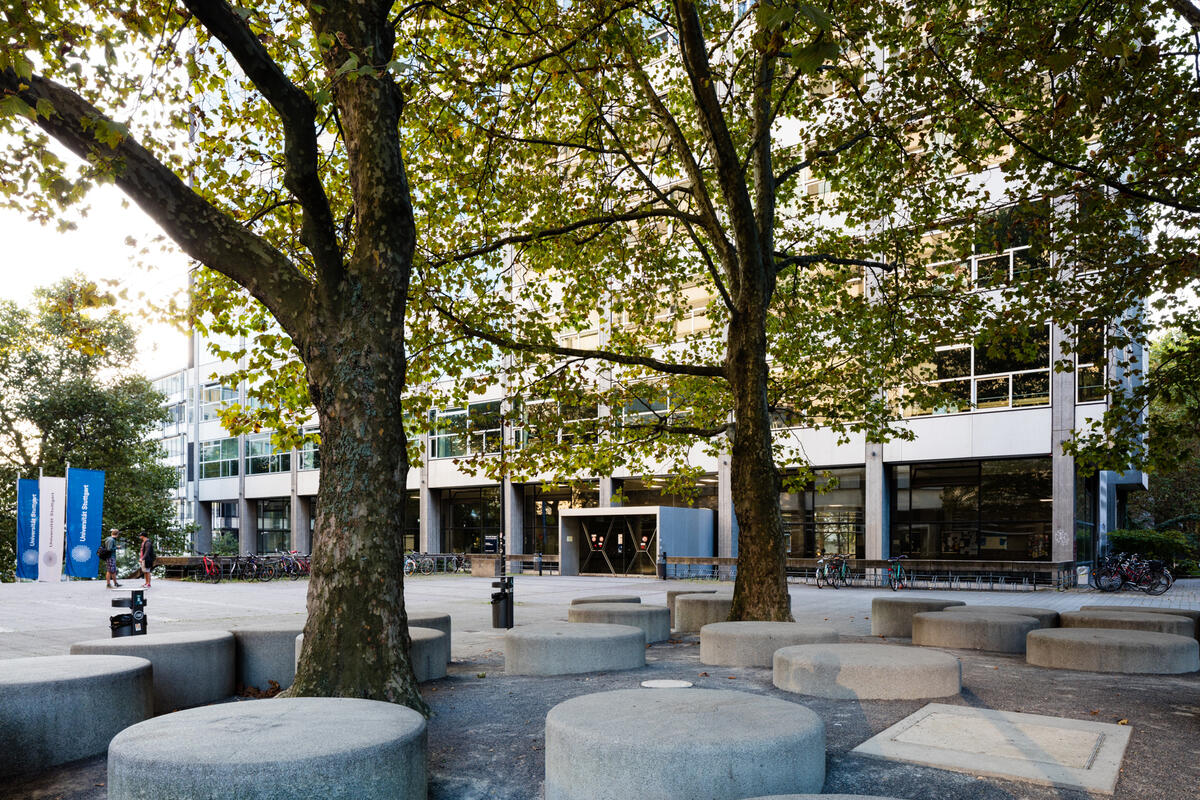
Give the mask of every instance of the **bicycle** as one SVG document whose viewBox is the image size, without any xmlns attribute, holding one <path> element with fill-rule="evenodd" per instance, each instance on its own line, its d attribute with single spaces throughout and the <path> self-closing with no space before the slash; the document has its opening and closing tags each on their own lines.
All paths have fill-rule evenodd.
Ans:
<svg viewBox="0 0 1200 800">
<path fill-rule="evenodd" d="M 222 578 L 222 568 L 216 557 L 209 554 L 199 554 L 202 559 L 202 570 L 198 576 L 200 580 L 209 581 L 213 583 L 219 583 Z"/>
<path fill-rule="evenodd" d="M 817 562 L 816 577 L 815 581 L 818 588 L 823 588 L 826 584 L 838 589 L 838 580 L 835 572 L 831 569 L 832 563 L 835 559 L 832 557 L 819 557 Z"/>
<path fill-rule="evenodd" d="M 470 560 L 465 553 L 463 554 L 452 554 L 450 565 L 454 573 L 465 572 L 470 572 L 471 568 Z"/>
<path fill-rule="evenodd" d="M 849 565 L 849 560 L 846 555 L 838 554 L 832 557 L 833 561 L 834 579 L 845 587 L 849 587 L 852 577 Z"/>
<path fill-rule="evenodd" d="M 887 574 L 888 585 L 894 591 L 904 588 L 908 578 L 900 561 L 907 557 L 901 554 L 900 556 L 890 557 L 887 559 L 889 563 Z"/>
<path fill-rule="evenodd" d="M 417 552 L 405 554 L 404 574 L 409 577 L 419 570 L 424 575 L 429 575 L 433 573 L 435 569 L 434 559 Z"/>
</svg>

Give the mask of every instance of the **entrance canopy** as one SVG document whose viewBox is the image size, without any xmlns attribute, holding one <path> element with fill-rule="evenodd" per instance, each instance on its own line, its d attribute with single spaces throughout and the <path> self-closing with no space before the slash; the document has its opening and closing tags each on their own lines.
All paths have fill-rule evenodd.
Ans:
<svg viewBox="0 0 1200 800">
<path fill-rule="evenodd" d="M 616 507 L 561 509 L 560 514 L 560 575 L 590 574 L 653 575 L 660 552 L 675 556 L 712 557 L 714 553 L 715 512 L 710 509 L 683 508 L 664 506 L 620 506 Z"/>
</svg>

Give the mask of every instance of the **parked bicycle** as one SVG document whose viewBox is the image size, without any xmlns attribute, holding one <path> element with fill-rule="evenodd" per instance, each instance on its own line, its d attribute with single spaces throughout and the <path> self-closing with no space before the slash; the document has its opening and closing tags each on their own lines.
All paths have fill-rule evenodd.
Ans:
<svg viewBox="0 0 1200 800">
<path fill-rule="evenodd" d="M 888 558 L 889 565 L 887 572 L 887 579 L 889 587 L 894 591 L 905 588 L 908 581 L 908 577 L 901 562 L 907 556 L 901 555 Z"/>
<path fill-rule="evenodd" d="M 435 564 L 433 559 L 421 553 L 415 552 L 406 554 L 405 558 L 404 573 L 408 577 L 419 571 L 424 575 L 429 575 L 433 573 L 435 569 Z"/>
<path fill-rule="evenodd" d="M 1100 559 L 1093 569 L 1092 585 L 1102 591 L 1113 592 L 1131 588 L 1156 596 L 1164 593 L 1170 589 L 1174 582 L 1173 576 L 1162 561 L 1142 559 L 1138 554 L 1129 555 L 1122 553 L 1115 556 L 1110 555 Z"/>
<path fill-rule="evenodd" d="M 197 577 L 201 580 L 214 583 L 219 583 L 222 578 L 222 566 L 215 555 L 201 553 L 202 565 Z"/>
<path fill-rule="evenodd" d="M 827 585 L 837 589 L 839 581 L 837 573 L 837 555 L 818 557 L 815 582 L 818 588 L 822 588 Z"/>
<path fill-rule="evenodd" d="M 448 569 L 456 573 L 463 572 L 471 572 L 471 564 L 468 557 L 465 553 L 451 554 Z"/>
</svg>

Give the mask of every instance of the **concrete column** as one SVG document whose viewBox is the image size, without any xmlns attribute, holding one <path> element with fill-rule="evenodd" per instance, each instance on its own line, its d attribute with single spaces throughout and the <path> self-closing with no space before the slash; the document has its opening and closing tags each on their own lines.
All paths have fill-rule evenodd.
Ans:
<svg viewBox="0 0 1200 800">
<path fill-rule="evenodd" d="M 600 478 L 598 482 L 599 506 L 605 508 L 621 504 L 613 502 L 614 486 L 614 479 L 610 476 Z"/>
<path fill-rule="evenodd" d="M 194 537 L 195 552 L 212 553 L 212 525 L 211 502 L 196 502 L 193 507 L 195 516 L 194 520 L 198 527 Z"/>
<path fill-rule="evenodd" d="M 1075 424 L 1075 374 L 1071 372 L 1057 372 L 1051 371 L 1052 420 L 1051 443 L 1053 503 L 1052 514 L 1053 537 L 1052 550 L 1052 561 L 1074 561 L 1075 513 L 1075 465 L 1073 457 L 1063 453 L 1061 446 L 1072 438 Z M 1061 357 L 1061 344 L 1069 339 L 1068 332 L 1056 325 L 1051 325 L 1051 353 L 1053 358 Z"/>
<path fill-rule="evenodd" d="M 422 552 L 444 553 L 441 531 L 441 522 L 440 491 L 428 488 L 425 474 L 423 474 L 420 489 L 420 541 L 419 545 Z"/>
<path fill-rule="evenodd" d="M 248 499 L 243 494 L 236 499 L 239 513 L 239 553 L 244 554 L 257 553 L 256 530 L 256 517 L 257 505 L 256 501 Z"/>
<path fill-rule="evenodd" d="M 312 549 L 311 530 L 311 507 L 308 497 L 293 493 L 291 503 L 292 548 L 301 553 L 311 553 Z"/>
<path fill-rule="evenodd" d="M 732 494 L 731 467 L 731 455 L 726 453 L 718 456 L 717 473 L 718 485 L 717 493 L 718 499 L 717 522 L 717 556 L 725 558 L 737 557 L 737 533 L 738 529 Z"/>
<path fill-rule="evenodd" d="M 887 558 L 890 554 L 890 543 L 889 496 L 886 472 L 883 460 L 883 447 L 880 443 L 867 442 L 865 449 L 865 479 L 864 483 L 865 511 L 865 555 L 867 559 L 875 560 Z"/>
</svg>

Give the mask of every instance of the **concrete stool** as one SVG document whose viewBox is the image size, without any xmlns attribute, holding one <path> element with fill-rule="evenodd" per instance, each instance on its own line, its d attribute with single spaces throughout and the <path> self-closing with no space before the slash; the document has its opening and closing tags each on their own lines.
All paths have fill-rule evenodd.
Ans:
<svg viewBox="0 0 1200 800">
<path fill-rule="evenodd" d="M 444 632 L 449 640 L 452 635 L 451 615 L 437 612 L 421 612 L 409 614 L 407 618 L 409 627 L 415 627 L 430 628 Z"/>
<path fill-rule="evenodd" d="M 938 599 L 925 597 L 893 596 L 877 596 L 872 599 L 871 614 L 871 635 L 898 638 L 910 638 L 912 634 L 912 616 L 919 613 L 943 610 L 948 607 L 966 605 L 963 601 Z"/>
<path fill-rule="evenodd" d="M 146 659 L 125 656 L 94 655 L 17 658 L 0 660 L 0 753 L 0 778 L 38 770 L 103 753 L 113 736 L 125 728 L 150 718 L 153 712 L 151 665 Z"/>
<path fill-rule="evenodd" d="M 235 637 L 227 631 L 187 631 L 85 641 L 73 644 L 69 650 L 72 655 L 109 654 L 141 657 L 152 663 L 154 714 L 161 714 L 223 700 L 233 695 L 235 690 Z"/>
<path fill-rule="evenodd" d="M 645 664 L 645 634 L 641 628 L 632 626 L 594 623 L 563 623 L 559 622 L 518 627 L 508 630 L 505 636 L 505 671 L 509 674 L 538 675 L 556 675 L 642 668 Z"/>
<path fill-rule="evenodd" d="M 1039 628 L 1051 628 L 1059 626 L 1059 612 L 1051 609 L 1032 607 L 1012 606 L 972 605 L 965 605 L 948 607 L 942 610 L 946 612 L 985 614 L 1006 614 L 1036 618 L 1039 623 Z"/>
<path fill-rule="evenodd" d="M 644 630 L 646 644 L 667 640 L 670 634 L 669 625 L 669 613 L 666 607 L 646 604 L 616 603 L 597 603 L 570 606 L 568 610 L 568 622 L 602 623 L 633 626 Z"/>
<path fill-rule="evenodd" d="M 545 800 L 737 800 L 755 792 L 820 791 L 825 776 L 825 730 L 820 717 L 803 706 L 775 698 L 735 691 L 690 688 L 686 689 L 630 689 L 583 695 L 558 704 L 546 715 Z"/>
<path fill-rule="evenodd" d="M 639 596 L 625 595 L 597 595 L 591 596 L 578 597 L 571 600 L 571 605 L 603 603 L 641 603 L 641 599 Z"/>
<path fill-rule="evenodd" d="M 699 632 L 705 625 L 727 621 L 732 607 L 732 595 L 724 594 L 682 594 L 675 597 L 676 614 L 675 619 L 676 630 L 683 632 Z"/>
<path fill-rule="evenodd" d="M 675 630 L 675 601 L 678 596 L 686 594 L 715 594 L 719 592 L 715 589 L 708 590 L 700 589 L 686 589 L 682 590 L 668 590 L 666 594 L 666 604 L 670 612 L 670 620 L 671 628 Z"/>
<path fill-rule="evenodd" d="M 267 690 L 272 680 L 282 689 L 288 688 L 294 681 L 297 660 L 294 656 L 294 646 L 297 635 L 303 635 L 303 622 L 292 624 L 235 628 L 231 630 L 235 640 L 236 666 L 235 679 L 239 686 Z"/>
<path fill-rule="evenodd" d="M 914 645 L 978 650 L 1007 653 L 1025 653 L 1025 637 L 1029 631 L 1042 627 L 1036 618 L 1000 613 L 973 613 L 925 612 L 914 615 L 912 619 L 912 641 Z"/>
<path fill-rule="evenodd" d="M 439 630 L 410 626 L 409 633 L 411 642 L 410 655 L 416 680 L 422 682 L 438 679 L 446 676 L 450 653 L 450 640 L 448 635 Z"/>
<path fill-rule="evenodd" d="M 1116 611 L 1078 611 L 1061 613 L 1060 617 L 1062 628 L 1101 628 L 1127 630 L 1137 630 L 1173 634 L 1195 638 L 1195 624 L 1191 619 L 1165 614 Z"/>
<path fill-rule="evenodd" d="M 951 696 L 961 692 L 961 665 L 957 658 L 948 654 L 916 648 L 891 645 L 851 643 L 792 646 L 775 651 L 773 667 L 773 684 L 784 691 L 835 699 L 921 699 Z"/>
<path fill-rule="evenodd" d="M 1165 674 L 1182 674 L 1200 670 L 1200 645 L 1194 637 L 1148 631 L 1111 629 L 1061 628 L 1032 631 L 1028 636 L 1026 662 L 1033 665 L 1053 668 L 1098 672 Z"/>
<path fill-rule="evenodd" d="M 1191 618 L 1196 625 L 1196 635 L 1200 639 L 1200 610 L 1184 609 L 1165 607 L 1117 606 L 1095 605 L 1083 605 L 1080 611 L 1114 611 L 1144 613 L 1155 613 L 1181 616 Z"/>
<path fill-rule="evenodd" d="M 795 645 L 838 642 L 839 636 L 835 629 L 829 626 L 784 622 L 754 621 L 733 621 L 707 624 L 700 631 L 700 661 L 710 665 L 772 667 L 774 652 L 781 648 Z"/>
<path fill-rule="evenodd" d="M 748 798 L 745 800 L 901 800 L 898 798 L 870 795 L 828 794 L 788 794 L 786 795 L 779 795 L 763 796 L 752 798 Z"/>
<path fill-rule="evenodd" d="M 113 800 L 154 797 L 188 800 L 221 796 L 254 799 L 296 797 L 337 798 L 343 800 L 425 800 L 427 793 L 426 722 L 418 712 L 396 704 L 351 698 L 276 698 L 210 706 L 164 716 L 128 728 L 113 738 L 108 755 L 108 799 Z"/>
</svg>

